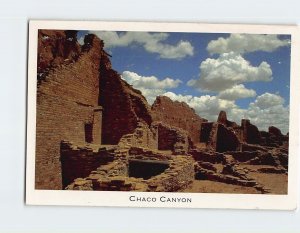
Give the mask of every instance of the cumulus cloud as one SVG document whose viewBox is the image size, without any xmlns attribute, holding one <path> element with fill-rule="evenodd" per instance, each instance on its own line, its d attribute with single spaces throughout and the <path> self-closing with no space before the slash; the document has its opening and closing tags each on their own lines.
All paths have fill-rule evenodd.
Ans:
<svg viewBox="0 0 300 233">
<path fill-rule="evenodd" d="M 180 101 L 186 102 L 190 107 L 194 108 L 197 113 L 202 117 L 212 121 L 216 121 L 218 115 L 221 110 L 235 109 L 239 107 L 233 102 L 235 101 L 231 101 L 220 99 L 215 96 L 205 95 L 198 97 L 190 95 L 182 95 L 180 94 L 178 95 L 172 92 L 166 92 L 164 95 L 175 101 L 175 100 Z"/>
<path fill-rule="evenodd" d="M 255 97 L 256 95 L 256 91 L 252 89 L 248 89 L 242 84 L 238 85 L 236 85 L 229 89 L 222 91 L 218 94 L 218 97 L 221 99 L 231 100 L 235 100 L 243 98 Z"/>
<path fill-rule="evenodd" d="M 281 105 L 285 104 L 284 103 L 284 99 L 280 96 L 276 94 L 272 94 L 267 92 L 263 94 L 259 96 L 258 96 L 253 104 L 255 106 L 259 107 L 261 109 L 266 109 L 270 107 Z"/>
<path fill-rule="evenodd" d="M 274 126 L 279 128 L 283 133 L 287 133 L 289 130 L 289 106 L 284 106 L 284 102 L 282 97 L 275 94 L 265 93 L 257 97 L 253 102 L 249 104 L 248 108 L 244 109 L 241 108 L 235 104 L 235 101 L 221 99 L 217 96 L 212 96 L 208 95 L 197 97 L 190 95 L 186 95 L 176 94 L 172 92 L 167 92 L 162 95 L 167 96 L 173 100 L 182 101 L 186 102 L 190 107 L 194 108 L 197 114 L 211 121 L 216 121 L 219 113 L 222 110 L 226 111 L 228 119 L 236 122 L 240 124 L 241 119 L 250 119 L 251 123 L 255 124 L 260 130 L 266 130 L 267 132 L 269 126 Z"/>
<path fill-rule="evenodd" d="M 122 78 L 132 85 L 137 88 L 146 87 L 150 89 L 161 89 L 176 88 L 182 82 L 178 79 L 174 80 L 174 79 L 168 77 L 162 80 L 159 80 L 157 77 L 153 76 L 141 76 L 134 72 L 128 71 L 124 71 L 122 74 Z"/>
<path fill-rule="evenodd" d="M 128 71 L 124 71 L 122 74 L 122 79 L 131 84 L 134 88 L 139 89 L 146 98 L 149 103 L 152 104 L 156 98 L 158 96 L 163 94 L 168 91 L 165 90 L 168 89 L 172 89 L 178 87 L 179 84 L 183 82 L 178 79 L 173 79 L 168 77 L 160 81 L 157 77 L 153 76 L 142 76 L 134 72 Z"/>
<path fill-rule="evenodd" d="M 169 37 L 169 33 L 160 33 L 138 32 L 125 32 L 119 33 L 112 31 L 91 31 L 90 33 L 96 34 L 100 38 L 103 40 L 107 49 L 115 47 L 123 47 L 131 45 L 139 45 L 143 47 L 147 52 L 152 53 L 157 53 L 161 58 L 170 59 L 181 59 L 187 56 L 192 56 L 194 53 L 194 48 L 190 42 L 182 40 L 178 41 L 177 44 L 173 45 L 163 42 Z"/>
<path fill-rule="evenodd" d="M 216 40 L 210 41 L 207 46 L 207 51 L 211 54 L 218 54 L 227 53 L 232 51 L 238 53 L 244 53 L 258 51 L 272 52 L 281 47 L 290 45 L 290 40 L 286 39 L 282 40 L 277 35 L 249 34 L 232 34 L 227 38 L 220 37 Z"/>
<path fill-rule="evenodd" d="M 237 85 L 242 83 L 249 82 L 262 81 L 267 82 L 272 80 L 272 71 L 269 64 L 263 61 L 260 65 L 256 67 L 252 65 L 239 54 L 232 52 L 222 54 L 216 59 L 209 58 L 202 62 L 200 66 L 200 80 L 191 80 L 186 84 L 206 91 L 213 91 L 217 92 L 226 90 L 231 88 Z"/>
<path fill-rule="evenodd" d="M 194 108 L 198 115 L 211 121 L 216 121 L 219 113 L 222 109 L 227 112 L 228 119 L 237 122 L 239 125 L 242 118 L 249 119 L 253 124 L 257 125 L 260 130 L 268 130 L 268 127 L 272 125 L 279 128 L 284 133 L 288 133 L 289 119 L 289 106 L 284 106 L 284 100 L 280 95 L 267 92 L 256 97 L 256 99 L 249 104 L 248 108 L 242 108 L 235 103 L 236 99 L 256 96 L 256 92 L 253 90 L 245 88 L 243 84 L 233 86 L 233 88 L 222 91 L 217 96 L 209 95 L 198 96 L 177 94 L 169 90 L 177 87 L 182 82 L 178 79 L 166 78 L 161 80 L 154 76 L 142 76 L 134 72 L 128 71 L 124 71 L 122 74 L 122 79 L 126 81 L 134 87 L 140 90 L 150 104 L 153 103 L 157 96 L 162 95 L 166 96 L 175 101 L 186 102 L 190 107 Z"/>
</svg>

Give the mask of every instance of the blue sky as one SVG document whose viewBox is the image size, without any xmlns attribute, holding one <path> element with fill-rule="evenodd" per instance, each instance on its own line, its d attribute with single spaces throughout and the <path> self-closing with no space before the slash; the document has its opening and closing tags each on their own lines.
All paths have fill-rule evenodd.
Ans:
<svg viewBox="0 0 300 233">
<path fill-rule="evenodd" d="M 98 32 L 92 32 L 105 41 L 105 51 L 112 55 L 111 59 L 113 68 L 121 74 L 123 79 L 136 88 L 141 90 L 151 105 L 157 95 L 165 95 L 174 100 L 184 101 L 194 108 L 199 115 L 210 120 L 215 120 L 219 111 L 224 109 L 227 113 L 228 118 L 239 123 L 242 118 L 248 118 L 262 130 L 267 130 L 268 126 L 273 125 L 281 129 L 284 133 L 288 132 L 290 67 L 290 35 L 261 35 L 239 34 L 201 33 L 175 33 L 143 32 Z M 86 31 L 79 31 L 78 37 L 81 44 Z"/>
</svg>

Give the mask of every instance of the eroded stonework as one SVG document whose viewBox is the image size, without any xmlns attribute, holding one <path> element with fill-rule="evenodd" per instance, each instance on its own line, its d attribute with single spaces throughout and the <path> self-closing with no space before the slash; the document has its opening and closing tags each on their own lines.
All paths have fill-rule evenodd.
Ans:
<svg viewBox="0 0 300 233">
<path fill-rule="evenodd" d="M 123 80 L 117 71 L 113 70 L 108 53 L 104 51 L 103 41 L 93 34 L 86 35 L 83 46 L 78 44 L 75 31 L 40 30 L 38 49 L 36 156 L 35 185 L 37 189 L 99 190 L 104 191 L 198 192 L 263 193 L 285 194 L 287 190 L 288 152 L 288 134 L 284 136 L 278 128 L 271 126 L 268 131 L 261 131 L 247 119 L 241 119 L 241 125 L 229 120 L 225 111 L 221 111 L 216 122 L 209 122 L 199 116 L 186 104 L 171 100 L 167 97 L 159 96 L 151 107 L 140 91 L 135 89 Z"/>
</svg>

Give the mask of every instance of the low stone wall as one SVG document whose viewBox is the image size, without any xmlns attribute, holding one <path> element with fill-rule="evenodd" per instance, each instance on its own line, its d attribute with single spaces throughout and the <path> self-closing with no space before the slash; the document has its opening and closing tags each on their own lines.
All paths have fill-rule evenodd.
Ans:
<svg viewBox="0 0 300 233">
<path fill-rule="evenodd" d="M 128 177 L 128 158 L 136 158 L 134 153 L 139 153 L 136 147 L 134 152 L 132 148 L 133 155 L 128 156 L 130 152 L 126 150 L 117 150 L 115 159 L 114 161 L 100 167 L 90 173 L 89 176 L 83 179 L 77 179 L 65 189 L 72 190 L 91 190 L 114 191 L 144 191 L 167 192 L 178 191 L 185 188 L 193 181 L 195 176 L 194 167 L 194 161 L 192 157 L 188 156 L 175 156 L 161 157 L 161 155 L 155 155 L 155 151 L 151 151 L 153 156 L 149 156 L 148 159 L 166 161 L 169 163 L 169 167 L 162 173 L 147 180 L 141 179 L 143 178 Z M 147 158 L 145 153 L 143 159 Z"/>
<path fill-rule="evenodd" d="M 232 156 L 236 161 L 241 162 L 245 162 L 250 160 L 254 158 L 259 155 L 258 151 L 230 151 L 225 153 L 229 154 L 232 155 Z"/>
<path fill-rule="evenodd" d="M 170 167 L 163 172 L 163 173 L 148 180 L 147 181 L 148 186 L 150 191 L 157 192 L 171 192 L 178 191 L 185 188 L 193 182 L 195 176 L 194 167 L 194 161 L 192 157 L 186 156 L 174 156 L 170 163 Z"/>
<path fill-rule="evenodd" d="M 146 148 L 138 147 L 131 147 L 128 152 L 129 154 L 129 159 L 138 159 L 151 160 L 155 160 L 166 161 L 171 159 L 172 157 L 171 153 L 162 152 L 157 150 L 151 150 Z"/>
<path fill-rule="evenodd" d="M 140 122 L 139 122 L 137 127 L 133 133 L 131 134 L 127 134 L 121 137 L 120 142 L 119 141 L 118 145 L 123 148 L 138 147 L 144 147 L 152 149 L 157 149 L 158 147 L 158 136 L 157 127 L 153 126 L 149 127 L 146 123 Z"/>
<path fill-rule="evenodd" d="M 114 160 L 115 147 L 101 147 L 98 145 L 89 144 L 83 145 L 74 145 L 68 141 L 62 141 L 60 149 L 61 153 L 61 157 L 60 158 L 61 162 L 62 174 L 62 185 L 64 188 L 71 183 L 77 178 L 82 178 L 86 177 L 94 170 Z"/>
<path fill-rule="evenodd" d="M 194 149 L 189 152 L 191 154 L 195 161 L 200 161 L 214 163 L 223 163 L 225 162 L 225 158 L 223 154 L 221 153 L 210 151 L 203 151 Z"/>
</svg>

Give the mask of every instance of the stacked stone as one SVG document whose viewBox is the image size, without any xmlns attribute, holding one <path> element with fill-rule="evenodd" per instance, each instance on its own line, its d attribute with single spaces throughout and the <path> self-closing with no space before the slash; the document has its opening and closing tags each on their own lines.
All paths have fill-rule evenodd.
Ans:
<svg viewBox="0 0 300 233">
<path fill-rule="evenodd" d="M 161 152 L 162 151 L 152 150 L 147 148 L 137 147 L 131 147 L 129 151 L 129 159 L 153 160 L 166 161 L 171 159 L 172 157 L 171 153 Z"/>
<path fill-rule="evenodd" d="M 138 125 L 138 121 L 144 121 L 148 126 L 151 124 L 152 120 L 150 107 L 145 98 L 138 91 L 134 89 L 124 81 L 123 81 L 118 73 L 110 68 L 107 64 L 109 61 L 108 57 L 104 55 L 100 63 L 100 89 L 99 102 L 102 107 L 103 105 L 103 144 L 118 144 L 123 135 L 132 134 Z"/>
<path fill-rule="evenodd" d="M 62 168 L 63 174 L 62 172 L 63 187 L 65 187 L 75 180 L 77 178 L 82 178 L 86 177 L 94 170 L 98 168 L 98 167 L 114 160 L 116 151 L 116 147 L 105 147 L 98 145 L 87 144 L 85 145 L 74 145 L 73 143 L 66 141 L 62 141 L 61 146 L 61 160 Z"/>
<path fill-rule="evenodd" d="M 94 108 L 98 107 L 99 87 L 99 66 L 101 58 L 101 43 L 99 39 L 95 38 L 90 42 L 93 46 L 87 51 L 81 52 L 79 57 L 79 44 L 73 34 L 66 31 L 52 31 L 41 30 L 39 36 L 39 49 L 38 53 L 39 59 L 38 64 L 40 71 L 46 75 L 38 85 L 37 94 L 37 110 L 36 119 L 37 123 L 36 134 L 36 161 L 35 180 L 37 189 L 63 189 L 61 173 L 62 174 L 60 158 L 60 144 L 62 140 L 69 140 L 75 143 L 85 143 L 85 132 L 84 125 L 88 123 L 94 123 Z M 46 67 L 52 67 L 49 72 L 45 72 Z M 68 58 L 70 62 L 65 62 Z"/>
<path fill-rule="evenodd" d="M 208 121 L 202 118 L 195 113 L 194 109 L 190 108 L 187 104 L 183 102 L 173 101 L 168 97 L 164 96 L 158 96 L 153 104 L 151 108 L 154 121 L 160 121 L 174 127 L 180 128 L 186 131 L 194 144 L 199 142 L 200 136 L 199 138 L 200 133 L 201 123 Z"/>
<path fill-rule="evenodd" d="M 154 122 L 152 125 L 158 128 L 158 149 L 161 150 L 170 150 L 174 153 L 172 154 L 177 154 L 181 155 L 183 154 L 187 154 L 191 146 L 188 134 L 185 130 L 175 127 L 173 127 L 162 122 Z"/>
<path fill-rule="evenodd" d="M 241 178 L 242 176 L 242 174 L 237 177 L 238 176 L 230 175 L 226 175 L 218 173 L 217 174 L 214 170 L 208 169 L 203 168 L 201 165 L 197 164 L 195 167 L 196 173 L 196 179 L 202 179 L 200 180 L 206 179 L 211 181 L 215 181 L 230 184 L 244 186 L 250 187 L 254 187 L 258 185 L 258 184 L 255 180 L 249 179 L 248 179 L 245 177 Z"/>
<path fill-rule="evenodd" d="M 169 168 L 167 169 L 161 174 L 150 179 L 146 181 L 149 187 L 149 191 L 162 192 L 172 192 L 179 191 L 185 188 L 193 182 L 195 176 L 194 169 L 194 161 L 191 157 L 185 156 L 173 156 L 170 162 Z"/>
<path fill-rule="evenodd" d="M 138 126 L 137 127 L 132 134 L 129 134 L 123 135 L 118 144 L 119 146 L 123 148 L 138 147 L 143 147 L 153 149 L 157 149 L 158 147 L 157 132 L 157 128 L 153 127 L 149 127 L 146 123 L 142 122 L 138 122 Z"/>
</svg>

